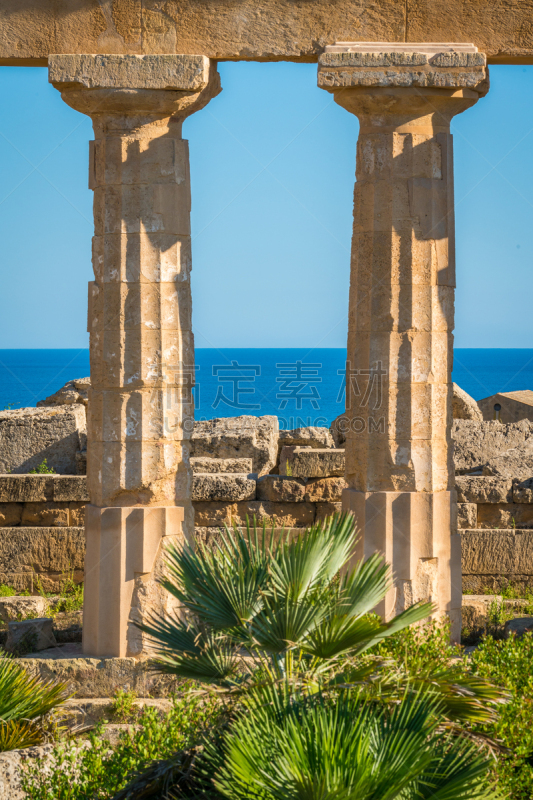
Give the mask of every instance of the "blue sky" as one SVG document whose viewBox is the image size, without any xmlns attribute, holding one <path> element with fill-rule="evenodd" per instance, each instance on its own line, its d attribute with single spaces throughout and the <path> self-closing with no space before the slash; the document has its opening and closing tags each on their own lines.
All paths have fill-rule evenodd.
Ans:
<svg viewBox="0 0 533 800">
<path fill-rule="evenodd" d="M 330 94 L 316 88 L 316 64 L 220 63 L 223 93 L 184 124 L 184 136 L 190 140 L 193 207 L 193 300 L 196 343 L 199 347 L 345 347 L 346 339 L 349 262 L 357 120 L 333 102 Z M 0 348 L 87 348 L 86 324 L 87 283 L 91 278 L 92 193 L 87 188 L 88 139 L 92 138 L 91 120 L 67 107 L 48 82 L 45 68 L 0 68 L 0 193 L 1 279 Z M 532 347 L 533 183 L 533 66 L 491 67 L 491 92 L 473 108 L 454 120 L 455 152 L 457 267 L 456 347 Z"/>
</svg>

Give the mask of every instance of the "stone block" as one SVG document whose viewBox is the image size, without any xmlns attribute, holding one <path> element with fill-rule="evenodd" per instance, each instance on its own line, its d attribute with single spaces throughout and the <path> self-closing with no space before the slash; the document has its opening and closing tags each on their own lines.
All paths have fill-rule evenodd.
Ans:
<svg viewBox="0 0 533 800">
<path fill-rule="evenodd" d="M 235 502 L 243 500 L 254 500 L 256 495 L 256 481 L 246 475 L 233 474 L 194 474 L 192 481 L 192 502 L 200 501 L 207 502 Z"/>
<path fill-rule="evenodd" d="M 53 499 L 53 480 L 51 475 L 9 475 L 0 475 L 0 502 L 43 502 Z"/>
<path fill-rule="evenodd" d="M 316 504 L 316 510 L 315 523 L 322 522 L 335 514 L 338 514 L 342 513 L 342 502 L 321 502 Z"/>
<path fill-rule="evenodd" d="M 459 529 L 472 529 L 477 527 L 477 505 L 473 503 L 458 503 L 457 510 L 457 524 Z"/>
<path fill-rule="evenodd" d="M 513 453 L 525 446 L 528 442 L 533 447 L 533 424 L 526 420 L 515 423 L 503 424 L 497 421 L 487 421 L 479 422 L 461 419 L 453 421 L 452 437 L 454 441 L 454 462 L 456 474 L 463 475 L 477 471 L 481 474 L 484 466 L 495 459 L 499 461 L 507 455 L 514 460 Z M 520 477 L 516 475 L 502 475 L 502 477 Z"/>
<path fill-rule="evenodd" d="M 0 412 L 0 473 L 27 473 L 32 469 L 37 468 L 46 458 L 48 467 L 52 468 L 58 473 L 75 475 L 77 471 L 76 453 L 86 447 L 86 430 L 85 409 L 83 405 L 71 405 L 47 408 L 29 408 Z"/>
<path fill-rule="evenodd" d="M 291 430 L 279 430 L 279 447 L 290 446 L 299 446 L 310 447 L 318 449 L 330 448 L 334 448 L 334 441 L 331 433 L 329 429 L 324 427 L 304 427 Z"/>
<path fill-rule="evenodd" d="M 0 527 L 11 526 L 16 526 L 20 524 L 22 516 L 23 506 L 19 503 L 0 503 Z"/>
<path fill-rule="evenodd" d="M 257 482 L 257 499 L 262 501 L 281 502 L 303 502 L 305 499 L 305 489 L 306 483 L 305 479 L 292 478 L 287 476 L 267 475 L 260 478 Z"/>
<path fill-rule="evenodd" d="M 221 527 L 225 524 L 231 525 L 233 518 L 236 516 L 237 510 L 236 504 L 217 502 L 197 502 L 193 503 L 194 511 L 195 525 L 200 528 Z"/>
<path fill-rule="evenodd" d="M 458 503 L 510 503 L 513 499 L 513 489 L 511 480 L 494 477 L 468 476 L 456 476 L 455 483 L 457 494 Z"/>
<path fill-rule="evenodd" d="M 526 617 L 522 617 L 506 621 L 504 627 L 504 638 L 508 639 L 513 635 L 517 638 L 521 638 L 524 634 L 533 632 L 533 617 L 530 616 Z"/>
<path fill-rule="evenodd" d="M 80 503 L 86 503 L 90 500 L 87 488 L 87 479 L 85 475 L 79 475 L 77 476 L 54 476 L 52 483 L 52 499 L 56 502 L 63 502 L 72 501 Z"/>
<path fill-rule="evenodd" d="M 145 55 L 105 55 L 74 54 L 70 55 L 50 55 L 49 60 L 49 80 L 57 88 L 61 90 L 77 85 L 89 89 L 95 88 L 154 89 L 168 90 L 172 89 L 191 92 L 200 90 L 207 86 L 209 75 L 209 59 L 201 55 L 181 55 L 167 54 Z"/>
<path fill-rule="evenodd" d="M 50 603 L 47 598 L 40 596 L 13 596 L 9 597 L 0 597 L 0 618 L 3 622 L 18 621 L 22 620 L 30 615 L 33 617 L 44 617 L 49 608 Z"/>
<path fill-rule="evenodd" d="M 138 661 L 131 657 L 89 658 L 82 655 L 80 644 L 66 644 L 22 658 L 18 661 L 29 673 L 48 681 L 61 681 L 66 683 L 69 693 L 78 698 L 93 698 L 112 697 L 118 689 L 135 692 L 138 697 L 167 697 L 177 690 L 179 683 L 174 677 L 155 674 L 151 669 L 148 661 Z"/>
<path fill-rule="evenodd" d="M 457 385 L 453 383 L 452 411 L 453 419 L 461 419 L 474 420 L 480 422 L 484 419 L 481 411 L 475 400 Z"/>
<path fill-rule="evenodd" d="M 244 474 L 248 474 L 252 473 L 253 464 L 251 458 L 221 458 L 199 457 L 191 457 L 190 462 L 193 473 L 204 474 L 215 474 L 219 473 L 226 474 L 235 473 Z"/>
<path fill-rule="evenodd" d="M 533 576 L 533 531 L 506 529 L 481 530 L 459 530 L 461 542 L 463 582 L 467 575 L 482 576 L 505 576 L 506 581 L 518 579 L 522 576 Z M 467 593 L 482 593 L 473 591 L 469 588 Z M 499 587 L 504 588 L 505 582 Z"/>
<path fill-rule="evenodd" d="M 529 504 L 533 503 L 533 478 L 529 478 L 523 481 L 515 480 L 512 483 L 512 501 L 515 503 L 525 503 Z M 506 502 L 510 502 L 509 498 Z"/>
<path fill-rule="evenodd" d="M 249 416 L 242 416 L 196 422 L 191 441 L 191 455 L 195 457 L 226 458 L 252 458 L 252 471 L 260 475 L 268 474 L 275 465 L 277 460 L 279 427 L 278 418 L 274 416 L 253 417 Z"/>
<path fill-rule="evenodd" d="M 343 477 L 345 472 L 345 451 L 338 449 L 310 449 L 298 447 L 294 448 L 283 448 L 280 457 L 280 475 L 288 475 L 292 477 L 331 477 L 336 476 Z"/>
<path fill-rule="evenodd" d="M 53 631 L 53 620 L 50 618 L 35 618 L 21 621 L 13 621 L 8 623 L 8 631 L 6 645 L 6 651 L 14 653 L 21 653 L 38 652 L 53 647 L 57 644 Z"/>
<path fill-rule="evenodd" d="M 331 477 L 327 478 L 312 478 L 308 479 L 306 487 L 305 500 L 309 502 L 322 503 L 322 502 L 335 503 L 340 502 L 342 498 L 342 491 L 349 486 L 343 477 Z"/>
<path fill-rule="evenodd" d="M 298 527 L 303 528 L 313 525 L 315 518 L 315 505 L 307 502 L 297 503 L 281 503 L 265 501 L 238 502 L 234 519 L 238 525 L 245 525 L 247 516 L 252 524 L 255 516 L 258 526 L 266 522 L 267 526 L 284 527 Z"/>
<path fill-rule="evenodd" d="M 42 581 L 46 592 L 59 590 L 69 574 L 73 571 L 76 580 L 83 579 L 85 551 L 85 532 L 83 528 L 47 527 L 7 527 L 2 529 L 0 537 L 0 582 L 12 586 L 17 590 L 27 589 L 33 591 L 37 589 L 35 582 L 36 574 Z"/>
<path fill-rule="evenodd" d="M 504 528 L 502 529 L 526 528 L 533 527 L 533 505 L 508 503 L 510 504 L 478 504 L 477 527 L 491 529 Z"/>
<path fill-rule="evenodd" d="M 51 502 L 46 503 L 25 503 L 23 507 L 21 525 L 25 527 L 41 526 L 48 527 L 69 527 L 69 511 L 68 504 L 58 504 Z"/>
</svg>

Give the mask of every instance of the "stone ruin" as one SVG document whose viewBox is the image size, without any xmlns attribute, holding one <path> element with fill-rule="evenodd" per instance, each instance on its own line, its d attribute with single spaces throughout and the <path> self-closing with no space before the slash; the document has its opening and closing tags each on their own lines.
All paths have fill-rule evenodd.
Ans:
<svg viewBox="0 0 533 800">
<path fill-rule="evenodd" d="M 194 500 L 199 485 L 191 461 L 194 344 L 191 328 L 190 180 L 187 143 L 180 135 L 183 119 L 202 110 L 221 89 L 216 61 L 225 59 L 318 61 L 318 85 L 359 120 L 349 305 L 344 487 L 341 506 L 354 512 L 361 531 L 359 555 L 381 551 L 393 565 L 395 585 L 378 611 L 387 616 L 428 595 L 451 620 L 453 638 L 459 637 L 461 596 L 461 535 L 457 533 L 452 444 L 452 336 L 455 280 L 452 118 L 474 106 L 489 89 L 487 63 L 529 63 L 533 50 L 528 7 L 515 6 L 511 15 L 490 0 L 479 0 L 475 14 L 465 13 L 463 0 L 377 4 L 364 0 L 308 1 L 264 0 L 260 8 L 250 0 L 185 0 L 182 4 L 116 0 L 87 0 L 71 7 L 46 0 L 1 0 L 0 64 L 48 65 L 50 80 L 68 105 L 92 118 L 95 137 L 90 146 L 89 186 L 94 190 L 93 282 L 89 286 L 89 319 L 92 385 L 88 393 L 84 653 L 99 656 L 137 655 L 142 647 L 131 625 L 152 610 L 169 608 L 158 587 L 164 541 L 193 541 L 193 503 L 232 503 L 239 519 L 241 505 L 279 502 L 256 497 L 285 494 L 287 479 L 259 477 L 254 486 L 234 478 L 234 500 L 215 500 L 214 479 L 201 478 L 210 500 Z M 308 480 L 342 481 L 341 475 L 304 474 L 319 467 L 320 458 L 293 445 L 292 456 L 304 494 L 300 514 L 314 503 Z M 195 520 L 220 521 L 211 511 Z"/>
</svg>

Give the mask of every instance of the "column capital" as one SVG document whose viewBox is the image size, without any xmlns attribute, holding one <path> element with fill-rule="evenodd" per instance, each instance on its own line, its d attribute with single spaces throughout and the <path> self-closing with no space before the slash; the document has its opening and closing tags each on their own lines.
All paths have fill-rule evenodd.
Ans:
<svg viewBox="0 0 533 800">
<path fill-rule="evenodd" d="M 111 114 L 132 116 L 145 115 L 155 118 L 177 117 L 182 119 L 203 107 L 221 91 L 220 81 L 215 62 L 202 55 L 161 54 L 157 55 L 101 55 L 95 54 L 63 55 L 49 56 L 49 82 L 61 92 L 63 100 L 76 110 L 93 117 L 103 116 Z"/>
<path fill-rule="evenodd" d="M 453 116 L 467 109 L 488 92 L 489 84 L 486 56 L 473 45 L 466 44 L 368 43 L 339 43 L 327 47 L 319 58 L 318 75 L 318 86 L 333 93 L 336 102 L 350 112 L 358 116 L 363 128 L 378 128 L 382 133 L 388 128 L 398 131 L 403 126 L 409 127 L 414 121 L 434 130 L 447 128 Z"/>
</svg>

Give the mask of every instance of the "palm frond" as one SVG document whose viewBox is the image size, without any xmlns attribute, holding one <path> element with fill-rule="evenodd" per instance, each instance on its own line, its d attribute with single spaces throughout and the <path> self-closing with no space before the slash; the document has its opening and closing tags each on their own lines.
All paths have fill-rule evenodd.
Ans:
<svg viewBox="0 0 533 800">
<path fill-rule="evenodd" d="M 5 655 L 0 655 L 0 722 L 5 723 L 22 719 L 31 720 L 42 716 L 63 703 L 68 697 L 66 684 L 43 681 L 37 677 L 31 677 L 20 664 Z"/>
</svg>

